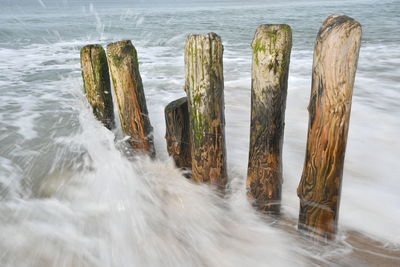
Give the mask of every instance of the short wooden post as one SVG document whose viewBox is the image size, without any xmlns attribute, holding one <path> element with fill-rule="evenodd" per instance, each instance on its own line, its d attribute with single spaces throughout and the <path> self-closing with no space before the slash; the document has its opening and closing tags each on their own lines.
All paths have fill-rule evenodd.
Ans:
<svg viewBox="0 0 400 267">
<path fill-rule="evenodd" d="M 186 42 L 185 49 L 185 68 L 186 72 L 185 89 L 188 99 L 191 136 L 192 170 L 192 177 L 194 181 L 210 183 L 222 189 L 227 183 L 225 136 L 224 101 L 223 58 L 223 47 L 221 39 L 216 33 L 209 33 L 204 35 L 189 35 Z"/>
<path fill-rule="evenodd" d="M 185 170 L 190 170 L 192 165 L 191 156 L 190 131 L 190 127 L 188 109 L 187 98 L 183 97 L 168 104 L 165 109 L 166 131 L 165 137 L 167 142 L 167 148 L 169 155 L 173 158 L 175 163 L 178 168 Z"/>
<path fill-rule="evenodd" d="M 270 213 L 276 214 L 280 212 L 281 189 L 283 180 L 282 175 L 282 148 L 284 132 L 284 122 L 286 102 L 290 56 L 292 44 L 292 37 L 291 28 L 287 25 L 262 25 L 257 28 L 252 44 L 253 51 L 252 72 L 251 109 L 250 149 L 248 167 L 247 188 L 248 196 L 254 200 L 254 205 L 260 210 Z"/>
<path fill-rule="evenodd" d="M 112 129 L 114 126 L 114 115 L 110 81 L 107 59 L 104 49 L 100 45 L 94 44 L 96 45 L 88 45 L 82 48 L 80 52 L 82 75 L 84 85 L 84 89 L 87 99 L 93 110 L 95 117 L 105 125 L 108 129 Z"/>
<path fill-rule="evenodd" d="M 145 151 L 151 156 L 155 155 L 152 132 L 152 127 L 149 120 L 147 106 L 141 78 L 139 68 L 137 53 L 135 48 L 129 40 L 110 43 L 107 47 L 107 54 L 115 93 L 118 105 L 119 115 L 123 132 L 130 137 L 129 142 L 134 149 Z"/>
<path fill-rule="evenodd" d="M 333 239 L 337 230 L 338 215 L 345 153 L 351 106 L 352 94 L 362 34 L 361 25 L 350 17 L 334 15 L 327 18 L 320 29 L 315 43 L 311 95 L 309 107 L 309 124 L 306 157 L 302 177 L 297 191 L 300 201 L 299 229 L 305 230 L 313 236 L 318 236 L 328 239 Z"/>
</svg>

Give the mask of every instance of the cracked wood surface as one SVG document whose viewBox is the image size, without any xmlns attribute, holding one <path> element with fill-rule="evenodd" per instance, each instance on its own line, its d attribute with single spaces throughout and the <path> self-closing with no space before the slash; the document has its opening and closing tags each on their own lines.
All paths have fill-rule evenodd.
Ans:
<svg viewBox="0 0 400 267">
<path fill-rule="evenodd" d="M 86 97 L 93 110 L 95 117 L 104 124 L 104 126 L 111 130 L 115 125 L 114 118 L 113 103 L 112 98 L 110 81 L 109 72 L 106 55 L 102 45 L 88 45 L 82 48 L 80 52 L 82 75 Z"/>
<path fill-rule="evenodd" d="M 155 151 L 153 142 L 152 127 L 150 123 L 142 81 L 139 70 L 138 58 L 136 49 L 129 40 L 110 43 L 107 47 L 107 53 L 114 90 L 116 97 L 121 125 L 123 132 L 130 137 L 128 141 L 132 147 L 136 150 L 145 152 L 151 156 L 155 156 Z"/>
<path fill-rule="evenodd" d="M 310 103 L 308 108 L 309 112 L 309 124 L 306 157 L 302 176 L 297 192 L 300 199 L 299 229 L 304 230 L 313 236 L 329 239 L 333 239 L 337 229 L 338 217 L 345 151 L 346 147 L 353 89 L 361 39 L 361 25 L 350 17 L 334 15 L 327 18 L 320 29 L 315 44 Z"/>
<path fill-rule="evenodd" d="M 191 168 L 192 163 L 191 158 L 190 130 L 189 113 L 188 108 L 187 97 L 184 97 L 171 102 L 167 105 L 165 109 L 166 131 L 165 137 L 167 142 L 167 146 L 168 154 L 173 158 L 175 163 L 178 168 L 189 171 Z"/>
<path fill-rule="evenodd" d="M 249 153 L 247 187 L 247 193 L 250 199 L 254 200 L 253 204 L 260 210 L 270 213 L 279 213 L 282 187 L 282 148 L 284 132 L 284 122 L 286 102 L 290 56 L 292 44 L 292 37 L 291 28 L 287 25 L 262 25 L 257 28 L 252 44 L 253 51 L 252 70 L 251 106 L 250 146 Z"/>
<path fill-rule="evenodd" d="M 209 183 L 223 189 L 227 182 L 225 135 L 224 100 L 223 57 L 223 47 L 221 39 L 216 33 L 209 33 L 204 35 L 189 35 L 186 42 L 185 49 L 185 69 L 186 73 L 185 84 L 185 89 L 188 101 L 191 133 L 192 173 L 193 181 Z"/>
</svg>

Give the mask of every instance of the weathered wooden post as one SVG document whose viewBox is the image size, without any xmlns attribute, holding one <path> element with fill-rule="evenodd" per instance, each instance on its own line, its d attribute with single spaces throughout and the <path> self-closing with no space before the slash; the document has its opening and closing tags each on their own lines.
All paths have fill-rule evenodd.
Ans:
<svg viewBox="0 0 400 267">
<path fill-rule="evenodd" d="M 87 99 L 93 110 L 95 117 L 105 125 L 108 129 L 112 129 L 114 126 L 114 118 L 113 105 L 107 58 L 104 50 L 101 45 L 94 44 L 96 45 L 88 45 L 82 48 L 80 52 L 82 75 L 84 85 L 84 89 Z"/>
<path fill-rule="evenodd" d="M 351 106 L 352 94 L 362 34 L 361 25 L 350 17 L 334 15 L 327 18 L 320 29 L 315 44 L 310 104 L 308 108 L 309 112 L 309 124 L 306 157 L 302 177 L 297 191 L 300 201 L 299 229 L 305 230 L 313 236 L 318 236 L 328 239 L 333 239 L 337 230 L 338 215 L 345 153 Z"/>
<path fill-rule="evenodd" d="M 292 44 L 292 37 L 291 28 L 287 25 L 262 25 L 257 28 L 252 44 L 253 51 L 252 70 L 251 113 L 250 140 L 250 149 L 248 166 L 247 189 L 249 198 L 254 200 L 254 205 L 260 210 L 270 213 L 276 214 L 280 213 L 281 190 L 283 178 L 282 177 L 282 148 L 284 132 L 284 122 L 286 102 L 290 56 Z"/>
<path fill-rule="evenodd" d="M 189 110 L 191 137 L 192 169 L 192 177 L 194 181 L 201 182 L 206 182 L 216 186 L 222 189 L 227 183 L 226 153 L 225 142 L 224 96 L 223 61 L 223 47 L 221 39 L 216 33 L 209 33 L 204 35 L 189 35 L 186 42 L 185 49 L 185 68 L 186 72 L 185 89 L 187 95 Z"/>
<path fill-rule="evenodd" d="M 192 164 L 191 155 L 190 132 L 190 127 L 187 98 L 183 97 L 168 104 L 165 109 L 166 130 L 166 134 L 167 148 L 169 155 L 173 158 L 175 163 L 178 168 L 185 170 L 190 170 Z"/>
<path fill-rule="evenodd" d="M 137 53 L 135 48 L 129 40 L 110 43 L 107 47 L 107 54 L 115 93 L 118 105 L 119 115 L 123 132 L 130 137 L 129 142 L 134 149 L 145 151 L 151 156 L 155 155 L 152 132 L 152 127 L 149 120 L 147 106 L 141 78 L 139 68 Z"/>
</svg>

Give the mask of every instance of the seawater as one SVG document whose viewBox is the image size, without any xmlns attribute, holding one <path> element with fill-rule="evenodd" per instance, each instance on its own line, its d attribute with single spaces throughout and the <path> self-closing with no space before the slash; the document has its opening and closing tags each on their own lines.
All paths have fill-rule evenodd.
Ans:
<svg viewBox="0 0 400 267">
<path fill-rule="evenodd" d="M 387 0 L 377 1 L 230 1 L 218 2 L 70 1 L 21 1 L 1 0 L 0 7 L 0 266 L 278 266 L 307 265 L 316 262 L 330 264 L 332 255 L 346 256 L 355 249 L 345 243 L 348 232 L 357 231 L 394 249 L 400 247 L 400 164 L 398 135 L 400 131 L 400 18 L 400 2 Z M 325 248 L 314 248 L 295 233 L 299 202 L 296 193 L 304 161 L 308 117 L 307 108 L 310 93 L 313 44 L 319 28 L 325 18 L 332 14 L 347 14 L 363 25 L 363 39 L 354 91 L 352 111 L 345 166 L 339 224 L 339 243 Z M 164 140 L 165 128 L 163 109 L 168 102 L 185 95 L 183 90 L 184 76 L 183 47 L 188 33 L 206 33 L 211 31 L 218 33 L 223 38 L 227 145 L 230 192 L 223 200 L 205 185 L 194 185 L 184 178 L 168 157 Z M 293 28 L 293 40 L 286 117 L 284 155 L 283 213 L 287 225 L 277 228 L 278 220 L 257 214 L 246 201 L 245 186 L 249 139 L 251 56 L 250 45 L 256 26 L 269 23 L 287 23 Z M 83 94 L 79 60 L 79 48 L 90 43 L 105 44 L 123 39 L 131 39 L 138 50 L 141 71 L 150 117 L 154 130 L 157 158 L 153 161 L 145 158 L 127 159 L 120 129 L 110 132 L 95 120 Z"/>
</svg>

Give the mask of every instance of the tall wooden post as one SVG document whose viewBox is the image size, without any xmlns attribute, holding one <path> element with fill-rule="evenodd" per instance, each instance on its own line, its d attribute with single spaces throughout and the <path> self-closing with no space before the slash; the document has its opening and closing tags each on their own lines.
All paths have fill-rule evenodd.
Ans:
<svg viewBox="0 0 400 267">
<path fill-rule="evenodd" d="M 247 189 L 249 198 L 254 200 L 254 205 L 260 210 L 270 213 L 280 213 L 280 207 L 282 180 L 282 148 L 284 132 L 284 122 L 286 102 L 290 56 L 292 44 L 292 37 L 291 28 L 287 25 L 262 25 L 257 28 L 252 44 L 253 51 L 252 72 L 251 106 L 250 149 L 248 166 Z"/>
<path fill-rule="evenodd" d="M 88 45 L 82 48 L 80 52 L 82 75 L 84 85 L 84 89 L 87 99 L 93 110 L 95 117 L 104 124 L 104 126 L 111 130 L 114 126 L 114 116 L 113 105 L 107 58 L 104 50 L 101 45 L 94 44 L 96 45 Z"/>
<path fill-rule="evenodd" d="M 185 90 L 187 94 L 189 110 L 191 135 L 192 171 L 193 180 L 200 182 L 207 182 L 222 188 L 226 185 L 227 179 L 225 137 L 224 100 L 223 57 L 223 47 L 221 39 L 216 33 L 209 33 L 204 35 L 189 35 L 186 42 L 185 49 L 185 67 L 186 73 L 185 86 Z"/>
<path fill-rule="evenodd" d="M 147 106 L 141 78 L 139 68 L 137 53 L 135 48 L 129 40 L 110 43 L 107 47 L 107 54 L 115 93 L 118 105 L 119 115 L 123 132 L 130 137 L 129 142 L 134 149 L 145 151 L 153 157 L 155 153 L 152 132 L 152 127 L 149 120 Z"/>
<path fill-rule="evenodd" d="M 168 104 L 165 109 L 166 130 L 166 134 L 167 148 L 169 155 L 173 158 L 175 163 L 178 168 L 185 170 L 190 170 L 192 163 L 191 156 L 190 131 L 189 113 L 188 108 L 187 98 L 183 97 Z"/>
<path fill-rule="evenodd" d="M 334 15 L 327 18 L 320 29 L 315 44 L 310 104 L 308 108 L 309 112 L 309 125 L 306 156 L 302 177 L 297 191 L 300 201 L 299 229 L 305 230 L 314 236 L 319 236 L 332 240 L 337 230 L 338 216 L 344 161 L 351 106 L 352 95 L 362 33 L 360 23 L 347 16 Z"/>
</svg>

